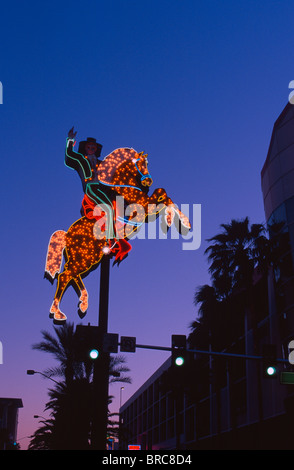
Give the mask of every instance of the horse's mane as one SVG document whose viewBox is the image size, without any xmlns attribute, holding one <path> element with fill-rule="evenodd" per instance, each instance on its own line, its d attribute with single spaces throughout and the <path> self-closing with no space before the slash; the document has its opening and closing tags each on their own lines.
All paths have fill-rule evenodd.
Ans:
<svg viewBox="0 0 294 470">
<path fill-rule="evenodd" d="M 118 148 L 106 156 L 100 164 L 98 168 L 98 177 L 101 182 L 108 183 L 112 183 L 113 176 L 118 167 L 127 161 L 138 157 L 138 153 L 132 148 Z"/>
</svg>

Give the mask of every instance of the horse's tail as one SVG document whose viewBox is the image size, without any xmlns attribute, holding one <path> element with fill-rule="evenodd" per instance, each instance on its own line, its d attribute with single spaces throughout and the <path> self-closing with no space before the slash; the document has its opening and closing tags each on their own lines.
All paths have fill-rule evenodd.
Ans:
<svg viewBox="0 0 294 470">
<path fill-rule="evenodd" d="M 60 272 L 63 258 L 63 252 L 66 245 L 66 232 L 62 230 L 55 231 L 51 236 L 48 247 L 46 260 L 45 273 L 44 277 L 48 278 L 52 283 L 56 275 Z"/>
</svg>

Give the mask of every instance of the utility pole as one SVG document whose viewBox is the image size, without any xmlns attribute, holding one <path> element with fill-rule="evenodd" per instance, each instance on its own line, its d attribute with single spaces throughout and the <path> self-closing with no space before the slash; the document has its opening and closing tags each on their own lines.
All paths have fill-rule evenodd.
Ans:
<svg viewBox="0 0 294 470">
<path fill-rule="evenodd" d="M 101 351 L 101 354 L 98 360 L 94 361 L 93 384 L 93 416 L 92 425 L 91 446 L 93 450 L 106 450 L 107 434 L 108 408 L 109 369 L 110 356 L 108 352 Z M 98 324 L 103 335 L 107 334 L 108 328 L 108 316 L 109 294 L 110 260 L 110 256 L 104 255 L 101 261 L 100 276 L 99 310 Z"/>
</svg>

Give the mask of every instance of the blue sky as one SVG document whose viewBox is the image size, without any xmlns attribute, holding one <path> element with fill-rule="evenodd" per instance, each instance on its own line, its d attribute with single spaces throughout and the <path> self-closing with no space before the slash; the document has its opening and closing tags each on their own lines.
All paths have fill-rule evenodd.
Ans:
<svg viewBox="0 0 294 470">
<path fill-rule="evenodd" d="M 126 261 L 111 271 L 110 290 L 109 331 L 137 337 L 138 343 L 169 346 L 171 333 L 189 334 L 188 325 L 197 315 L 193 303 L 194 288 L 209 281 L 204 251 L 207 245 L 205 240 L 219 232 L 219 224 L 247 216 L 252 223 L 265 221 L 259 175 L 266 156 L 274 122 L 287 103 L 289 82 L 294 79 L 293 54 L 293 2 L 287 1 L 144 1 L 87 1 L 58 2 L 54 0 L 44 4 L 34 1 L 8 3 L 1 8 L 0 31 L 0 80 L 3 85 L 3 102 L 0 106 L 0 151 L 2 163 L 1 194 L 3 220 L 1 233 L 2 259 L 1 281 L 2 297 L 0 336 L 4 352 L 4 363 L 0 365 L 0 396 L 21 397 L 25 403 L 20 415 L 18 436 L 22 439 L 38 427 L 33 414 L 44 414 L 48 383 L 39 376 L 26 377 L 26 369 L 42 370 L 53 362 L 51 358 L 30 348 L 41 339 L 40 331 L 53 329 L 48 315 L 55 289 L 43 276 L 46 252 L 50 235 L 57 229 L 66 229 L 78 218 L 82 194 L 80 182 L 75 172 L 64 166 L 65 137 L 74 124 L 78 140 L 91 136 L 103 144 L 102 157 L 118 147 L 131 147 L 147 153 L 154 187 L 164 187 L 176 204 L 202 204 L 201 230 L 202 240 L 200 250 L 182 251 L 182 240 L 133 240 L 133 249 Z M 132 386 L 125 386 L 123 402 L 129 397 L 167 357 L 166 353 L 139 350 L 136 354 L 127 356 L 133 382 Z M 98 311 L 99 275 L 98 269 L 85 280 L 91 302 L 85 321 L 97 324 Z M 68 289 L 62 305 L 70 321 L 78 322 L 76 293 Z M 119 397 L 119 386 L 110 392 Z M 20 441 L 25 447 L 26 439 Z"/>
</svg>

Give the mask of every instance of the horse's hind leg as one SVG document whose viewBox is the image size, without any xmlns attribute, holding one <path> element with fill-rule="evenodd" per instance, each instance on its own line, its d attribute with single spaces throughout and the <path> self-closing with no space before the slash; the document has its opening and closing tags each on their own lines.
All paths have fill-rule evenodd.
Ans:
<svg viewBox="0 0 294 470">
<path fill-rule="evenodd" d="M 86 315 L 86 314 L 88 307 L 88 293 L 82 280 L 80 275 L 76 277 L 73 280 L 79 291 L 79 308 L 78 313 L 81 319 L 82 318 Z"/>
<path fill-rule="evenodd" d="M 62 297 L 69 283 L 73 277 L 72 273 L 67 269 L 65 264 L 65 269 L 63 272 L 58 275 L 58 279 L 56 292 L 54 298 L 54 300 L 50 309 L 50 316 L 54 318 L 54 323 L 56 323 L 60 324 L 65 322 L 67 318 L 65 314 L 60 310 L 59 305 Z"/>
</svg>

